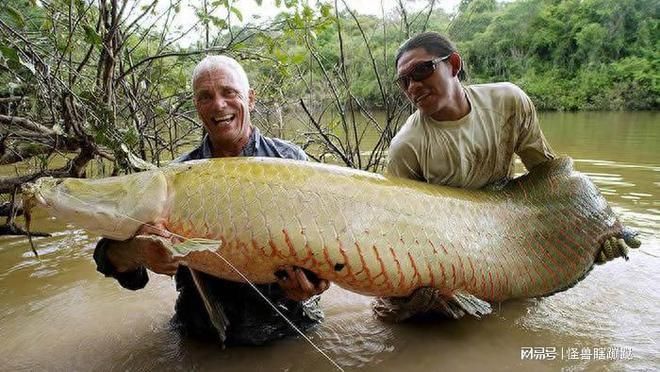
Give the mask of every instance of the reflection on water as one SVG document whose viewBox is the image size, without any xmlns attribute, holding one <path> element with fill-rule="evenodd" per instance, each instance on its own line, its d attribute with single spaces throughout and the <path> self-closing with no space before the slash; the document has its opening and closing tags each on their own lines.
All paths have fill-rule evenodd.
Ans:
<svg viewBox="0 0 660 372">
<path fill-rule="evenodd" d="M 327 320 L 309 335 L 313 342 L 346 369 L 374 370 L 556 370 L 560 369 L 651 370 L 660 365 L 658 338 L 660 331 L 660 292 L 657 285 L 660 275 L 660 244 L 658 237 L 660 206 L 658 199 L 660 160 L 656 149 L 660 132 L 656 113 L 541 114 L 544 131 L 555 151 L 573 156 L 577 169 L 589 175 L 599 187 L 625 224 L 639 230 L 644 244 L 640 250 L 633 251 L 628 263 L 621 259 L 595 268 L 589 276 L 570 290 L 545 298 L 495 304 L 496 313 L 481 320 L 469 319 L 418 324 L 388 325 L 373 319 L 370 309 L 370 299 L 333 287 L 322 298 Z M 96 238 L 72 226 L 63 226 L 43 216 L 36 216 L 35 229 L 54 232 L 52 238 L 34 239 L 41 258 L 33 258 L 27 239 L 20 237 L 0 237 L 0 332 L 5 338 L 0 345 L 0 369 L 171 370 L 333 370 L 333 366 L 301 338 L 294 338 L 263 347 L 220 350 L 218 346 L 181 338 L 168 327 L 176 296 L 173 281 L 166 277 L 153 275 L 147 288 L 136 292 L 125 290 L 96 272 L 91 257 Z M 567 354 L 552 361 L 520 360 L 521 347 L 552 347 Z M 631 359 L 614 360 L 586 354 L 602 348 L 623 348 L 632 350 Z M 568 350 L 580 350 L 576 358 L 569 358 Z"/>
</svg>

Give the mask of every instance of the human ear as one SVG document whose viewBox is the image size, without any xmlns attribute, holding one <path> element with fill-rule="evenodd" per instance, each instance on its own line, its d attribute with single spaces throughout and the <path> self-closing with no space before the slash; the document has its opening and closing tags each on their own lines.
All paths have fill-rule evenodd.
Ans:
<svg viewBox="0 0 660 372">
<path fill-rule="evenodd" d="M 248 94 L 248 106 L 250 111 L 252 111 L 254 109 L 256 100 L 255 99 L 255 92 L 253 89 L 249 89 Z"/>
<path fill-rule="evenodd" d="M 452 67 L 452 76 L 454 77 L 458 76 L 458 75 L 462 69 L 462 59 L 458 52 L 454 52 L 449 58 L 449 62 Z"/>
</svg>

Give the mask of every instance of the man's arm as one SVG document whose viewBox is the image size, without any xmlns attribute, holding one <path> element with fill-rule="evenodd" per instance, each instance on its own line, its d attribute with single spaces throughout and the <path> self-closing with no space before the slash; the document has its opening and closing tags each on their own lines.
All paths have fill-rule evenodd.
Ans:
<svg viewBox="0 0 660 372">
<path fill-rule="evenodd" d="M 518 140 L 515 151 L 520 157 L 527 170 L 531 169 L 535 166 L 548 160 L 554 159 L 555 156 L 550 146 L 544 136 L 540 127 L 536 110 L 532 101 L 520 88 L 516 104 L 516 116 L 519 127 L 519 131 Z"/>
<path fill-rule="evenodd" d="M 167 275 L 174 275 L 179 264 L 173 260 L 170 252 L 155 240 L 135 238 L 124 241 L 119 241 L 103 238 L 97 244 L 94 254 L 94 259 L 97 264 L 97 270 L 107 277 L 115 277 L 122 287 L 133 290 L 141 289 L 147 284 L 148 280 L 147 268 L 156 273 Z M 160 225 L 143 225 L 136 235 L 157 235 L 168 239 L 177 240 Z"/>
<path fill-rule="evenodd" d="M 421 181 L 425 181 L 424 177 L 423 177 L 416 149 L 411 145 L 407 143 L 399 141 L 395 139 L 390 146 L 388 153 L 388 161 L 386 171 L 386 173 L 393 176 L 411 179 Z"/>
<path fill-rule="evenodd" d="M 119 271 L 108 256 L 108 251 L 115 245 L 125 243 L 105 238 L 102 238 L 97 244 L 94 252 L 93 257 L 97 265 L 97 271 L 103 274 L 107 277 L 112 277 L 116 279 L 122 287 L 132 290 L 136 290 L 144 288 L 149 280 L 148 275 L 144 266 L 137 267 L 131 270 Z"/>
</svg>

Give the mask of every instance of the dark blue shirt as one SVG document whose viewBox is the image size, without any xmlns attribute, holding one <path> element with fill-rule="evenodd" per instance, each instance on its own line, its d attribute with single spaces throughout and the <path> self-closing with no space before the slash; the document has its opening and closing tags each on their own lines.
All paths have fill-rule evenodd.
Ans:
<svg viewBox="0 0 660 372">
<path fill-rule="evenodd" d="M 307 156 L 301 148 L 289 142 L 280 139 L 263 136 L 258 128 L 253 127 L 252 133 L 247 143 L 239 155 L 241 157 L 270 157 L 291 159 L 298 160 L 308 160 Z M 204 159 L 213 157 L 212 152 L 212 146 L 208 134 L 203 137 L 202 142 L 197 148 L 186 154 L 185 154 L 174 160 L 174 162 L 182 162 L 192 160 Z"/>
</svg>

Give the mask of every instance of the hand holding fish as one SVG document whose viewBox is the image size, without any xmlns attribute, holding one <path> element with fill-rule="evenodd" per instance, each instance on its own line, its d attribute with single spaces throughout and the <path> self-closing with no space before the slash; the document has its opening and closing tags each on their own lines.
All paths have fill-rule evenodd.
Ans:
<svg viewBox="0 0 660 372">
<path fill-rule="evenodd" d="M 316 276 L 312 277 L 308 277 L 304 270 L 298 267 L 287 266 L 281 270 L 287 274 L 278 279 L 278 283 L 289 299 L 296 301 L 303 301 L 315 295 L 318 295 L 328 289 L 330 284 L 327 280 L 317 278 Z"/>
<path fill-rule="evenodd" d="M 178 266 L 178 261 L 174 260 L 171 253 L 161 244 L 155 241 L 131 239 L 124 242 L 113 242 L 109 244 L 106 253 L 109 260 L 118 272 L 123 272 L 135 270 L 141 266 L 145 267 L 153 272 L 170 276 L 175 274 Z M 162 224 L 150 225 L 144 224 L 138 231 L 136 235 L 157 235 L 169 239 L 174 243 L 180 242 L 180 239 L 166 230 Z M 127 247 L 132 244 L 135 247 Z"/>
</svg>

